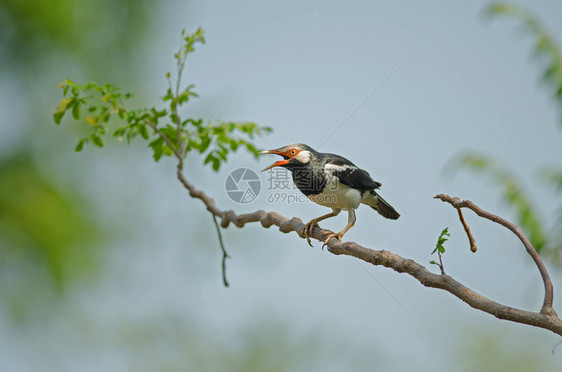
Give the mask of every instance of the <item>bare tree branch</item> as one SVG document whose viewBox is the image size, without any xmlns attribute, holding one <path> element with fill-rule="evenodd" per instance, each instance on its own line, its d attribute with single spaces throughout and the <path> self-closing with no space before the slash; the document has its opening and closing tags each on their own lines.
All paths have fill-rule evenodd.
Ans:
<svg viewBox="0 0 562 372">
<path fill-rule="evenodd" d="M 553 286 L 546 268 L 540 257 L 528 239 L 518 226 L 498 216 L 484 210 L 477 206 L 469 200 L 461 200 L 457 197 L 453 197 L 443 194 L 438 194 L 434 198 L 447 202 L 460 211 L 460 208 L 468 208 L 475 212 L 479 216 L 499 224 L 509 229 L 519 238 L 534 261 L 541 275 L 545 289 L 545 295 L 541 313 L 549 315 L 557 316 L 552 307 L 553 303 Z"/>
<path fill-rule="evenodd" d="M 452 294 L 473 308 L 483 311 L 501 319 L 547 329 L 562 336 L 562 322 L 552 308 L 552 285 L 542 262 L 539 258 L 531 254 L 544 278 L 549 279 L 544 283 L 547 293 L 543 307 L 540 312 L 533 312 L 510 307 L 496 302 L 470 289 L 446 274 L 434 274 L 422 265 L 416 262 L 385 250 L 376 250 L 365 247 L 353 242 L 341 242 L 331 239 L 327 245 L 330 253 L 337 255 L 346 255 L 355 257 L 374 265 L 387 267 L 399 273 L 405 273 L 415 278 L 423 285 L 427 287 L 442 289 Z M 275 212 L 267 212 L 263 210 L 238 215 L 233 210 L 223 211 L 218 209 L 213 199 L 201 191 L 196 189 L 184 176 L 179 166 L 178 168 L 178 178 L 189 193 L 191 197 L 201 200 L 209 212 L 221 219 L 221 227 L 226 228 L 231 223 L 240 228 L 244 227 L 245 223 L 260 222 L 263 227 L 268 228 L 273 225 L 278 226 L 280 231 L 284 233 L 296 232 L 301 238 L 305 239 L 303 232 L 304 224 L 301 219 L 294 217 L 290 219 Z M 437 198 L 449 202 L 456 208 L 468 207 L 480 216 L 501 224 L 507 227 L 519 237 L 529 252 L 529 247 L 536 254 L 525 235 L 513 224 L 478 207 L 469 201 L 460 201 L 460 199 L 441 194 Z M 312 231 L 311 237 L 323 242 L 331 232 L 316 226 Z"/>
</svg>

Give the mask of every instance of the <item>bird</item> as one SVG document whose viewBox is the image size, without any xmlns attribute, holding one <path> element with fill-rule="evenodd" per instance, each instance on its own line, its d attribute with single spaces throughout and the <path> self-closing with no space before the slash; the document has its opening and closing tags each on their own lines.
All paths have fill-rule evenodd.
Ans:
<svg viewBox="0 0 562 372">
<path fill-rule="evenodd" d="M 275 167 L 282 167 L 289 170 L 292 174 L 293 181 L 299 190 L 310 200 L 320 205 L 331 208 L 332 212 L 313 219 L 304 226 L 303 233 L 311 247 L 310 237 L 314 228 L 320 221 L 336 216 L 343 210 L 348 211 L 348 223 L 341 232 L 329 234 L 322 247 L 326 246 L 330 240 L 335 238 L 340 242 L 345 233 L 356 223 L 355 211 L 361 203 L 370 206 L 386 219 L 397 220 L 401 215 L 387 202 L 381 197 L 377 191 L 383 184 L 373 180 L 367 171 L 363 170 L 347 159 L 339 155 L 319 152 L 305 144 L 295 143 L 271 150 L 260 151 L 260 154 L 274 154 L 282 156 L 284 160 L 279 160 L 262 170 L 262 172 Z"/>
</svg>

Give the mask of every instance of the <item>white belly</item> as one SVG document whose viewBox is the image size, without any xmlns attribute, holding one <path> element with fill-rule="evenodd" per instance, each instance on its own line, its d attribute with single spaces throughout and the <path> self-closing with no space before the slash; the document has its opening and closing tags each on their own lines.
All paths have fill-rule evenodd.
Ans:
<svg viewBox="0 0 562 372">
<path fill-rule="evenodd" d="M 329 183 L 327 184 L 322 193 L 315 195 L 309 195 L 308 198 L 312 201 L 320 205 L 336 209 L 357 209 L 361 201 L 361 193 L 358 191 L 346 185 L 342 184 L 333 177 L 332 177 Z"/>
</svg>

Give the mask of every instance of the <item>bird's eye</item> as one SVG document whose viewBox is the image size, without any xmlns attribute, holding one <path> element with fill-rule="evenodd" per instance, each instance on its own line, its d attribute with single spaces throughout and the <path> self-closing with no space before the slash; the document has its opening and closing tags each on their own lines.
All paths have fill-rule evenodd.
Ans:
<svg viewBox="0 0 562 372">
<path fill-rule="evenodd" d="M 294 149 L 293 148 L 290 152 L 291 155 L 295 155 L 296 154 L 296 150 Z"/>
</svg>

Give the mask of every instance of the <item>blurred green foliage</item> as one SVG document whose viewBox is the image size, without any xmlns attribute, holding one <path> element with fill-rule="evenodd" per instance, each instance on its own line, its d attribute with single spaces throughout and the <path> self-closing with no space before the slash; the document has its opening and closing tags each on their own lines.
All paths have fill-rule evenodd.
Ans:
<svg viewBox="0 0 562 372">
<path fill-rule="evenodd" d="M 556 339 L 546 339 L 539 337 L 537 333 L 530 332 L 522 333 L 514 328 L 501 327 L 497 325 L 485 327 L 472 325 L 463 332 L 463 336 L 458 338 L 458 342 L 455 343 L 456 349 L 454 356 L 460 367 L 457 371 L 476 372 L 497 372 L 501 371 L 520 372 L 547 372 L 558 371 L 560 367 L 558 354 L 560 350 L 556 345 Z"/>
<path fill-rule="evenodd" d="M 99 252 L 97 248 L 101 241 L 101 235 L 96 225 L 89 215 L 84 200 L 78 195 L 68 191 L 59 190 L 43 177 L 30 157 L 23 155 L 18 157 L 3 159 L 0 163 L 0 269 L 3 279 L 0 287 L 1 293 L 9 300 L 4 302 L 10 314 L 15 319 L 23 320 L 36 309 L 29 308 L 30 303 L 38 303 L 38 298 L 48 296 L 49 288 L 54 288 L 59 294 L 70 284 L 89 277 L 96 269 Z"/>
<path fill-rule="evenodd" d="M 514 173 L 494 159 L 484 155 L 472 153 L 458 155 L 448 167 L 458 170 L 467 169 L 487 177 L 501 189 L 501 194 L 506 205 L 512 209 L 515 214 L 517 224 L 522 229 L 538 252 L 558 266 L 562 266 L 562 189 L 561 185 L 562 177 L 562 172 L 556 169 L 550 169 L 543 171 L 544 176 L 542 180 L 552 185 L 557 194 L 552 198 L 560 203 L 558 218 L 549 222 L 534 205 L 530 193 L 525 190 Z"/>
<path fill-rule="evenodd" d="M 22 134 L 0 154 L 0 270 L 2 277 L 0 292 L 3 300 L 0 309 L 21 320 L 49 303 L 52 298 L 59 298 L 73 285 L 97 273 L 103 256 L 103 230 L 87 199 L 74 183 L 60 179 L 55 175 L 64 173 L 64 164 L 56 164 L 58 173 L 49 168 L 51 164 L 42 160 L 56 158 L 61 144 L 42 141 L 40 146 L 33 145 L 49 119 L 45 114 L 51 104 L 44 94 L 52 88 L 44 82 L 52 78 L 53 66 L 68 68 L 95 76 L 110 73 L 114 76 L 132 77 L 123 69 L 132 59 L 129 52 L 140 45 L 150 28 L 147 9 L 152 0 L 91 1 L 80 0 L 6 0 L 0 3 L 0 62 L 3 67 L 3 81 L 22 90 L 9 91 L 14 101 L 26 105 L 24 112 L 19 113 L 14 121 L 0 123 L 0 132 L 11 125 Z"/>
<path fill-rule="evenodd" d="M 4 159 L 0 164 L 0 190 L 11 190 L 12 192 L 0 192 L 0 230 L 4 248 L 0 253 L 3 258 L 0 262 L 5 263 L 9 261 L 15 263 L 23 259 L 44 261 L 56 287 L 61 290 L 68 279 L 77 276 L 92 265 L 93 251 L 85 248 L 98 240 L 97 230 L 89 228 L 93 224 L 75 205 L 85 205 L 79 196 L 57 190 L 40 175 L 29 157 Z"/>
<path fill-rule="evenodd" d="M 144 324 L 140 326 L 129 320 L 120 325 L 115 336 L 125 347 L 136 350 L 135 357 L 131 358 L 131 369 L 135 371 L 181 371 L 185 370 L 204 371 L 258 372 L 265 371 L 328 371 L 335 370 L 368 371 L 377 370 L 385 357 L 381 351 L 367 345 L 350 347 L 343 336 L 338 337 L 332 330 L 317 329 L 313 326 L 298 330 L 294 328 L 294 319 L 286 319 L 282 314 L 254 314 L 250 324 L 238 324 L 236 332 L 236 341 L 216 337 L 217 329 L 202 328 L 199 324 L 187 323 L 183 314 L 163 319 L 160 325 Z M 335 360 L 327 355 L 337 355 L 337 365 L 334 365 Z"/>
<path fill-rule="evenodd" d="M 83 71 L 98 74 L 104 71 L 110 71 L 108 64 L 123 62 L 129 52 L 143 42 L 150 28 L 147 11 L 153 0 L 98 0 L 94 1 L 82 0 L 3 0 L 0 4 L 0 47 L 3 51 L 0 55 L 0 62 L 13 64 L 14 68 L 22 70 L 31 65 L 42 65 L 52 62 L 52 58 L 68 58 L 79 63 Z M 103 56 L 104 63 L 98 63 Z M 120 68 L 114 72 L 123 72 Z"/>
<path fill-rule="evenodd" d="M 543 181 L 552 184 L 558 193 L 556 197 L 560 203 L 560 218 L 549 225 L 544 223 L 547 219 L 541 216 L 539 212 L 534 206 L 529 193 L 521 186 L 521 182 L 511 171 L 494 159 L 481 154 L 469 153 L 457 156 L 451 163 L 453 169 L 468 169 L 488 177 L 501 188 L 503 198 L 507 205 L 514 211 L 518 224 L 529 238 L 536 250 L 544 256 L 549 258 L 558 265 L 562 265 L 561 257 L 562 249 L 562 170 L 558 167 L 552 167 L 543 171 Z M 490 6 L 486 9 L 486 14 L 491 17 L 509 17 L 517 19 L 532 37 L 534 46 L 533 53 L 539 61 L 543 69 L 542 76 L 548 87 L 552 90 L 555 102 L 562 113 L 562 60 L 559 46 L 543 24 L 533 13 L 513 4 L 498 3 Z"/>
<path fill-rule="evenodd" d="M 456 168 L 463 168 L 471 170 L 490 177 L 493 182 L 501 188 L 502 197 L 508 206 L 513 209 L 516 214 L 518 224 L 528 236 L 528 237 L 539 254 L 547 242 L 547 234 L 545 230 L 544 224 L 529 198 L 528 194 L 522 187 L 516 176 L 502 165 L 490 158 L 482 155 L 474 154 L 464 154 L 457 157 L 453 166 Z"/>
<path fill-rule="evenodd" d="M 516 5 L 505 3 L 496 3 L 487 8 L 487 14 L 491 17 L 509 17 L 514 18 L 520 22 L 533 39 L 534 48 L 533 53 L 541 63 L 541 68 L 543 68 L 542 76 L 544 81 L 550 88 L 556 104 L 560 107 L 562 113 L 562 56 L 558 44 L 544 25 L 533 13 Z"/>
</svg>

